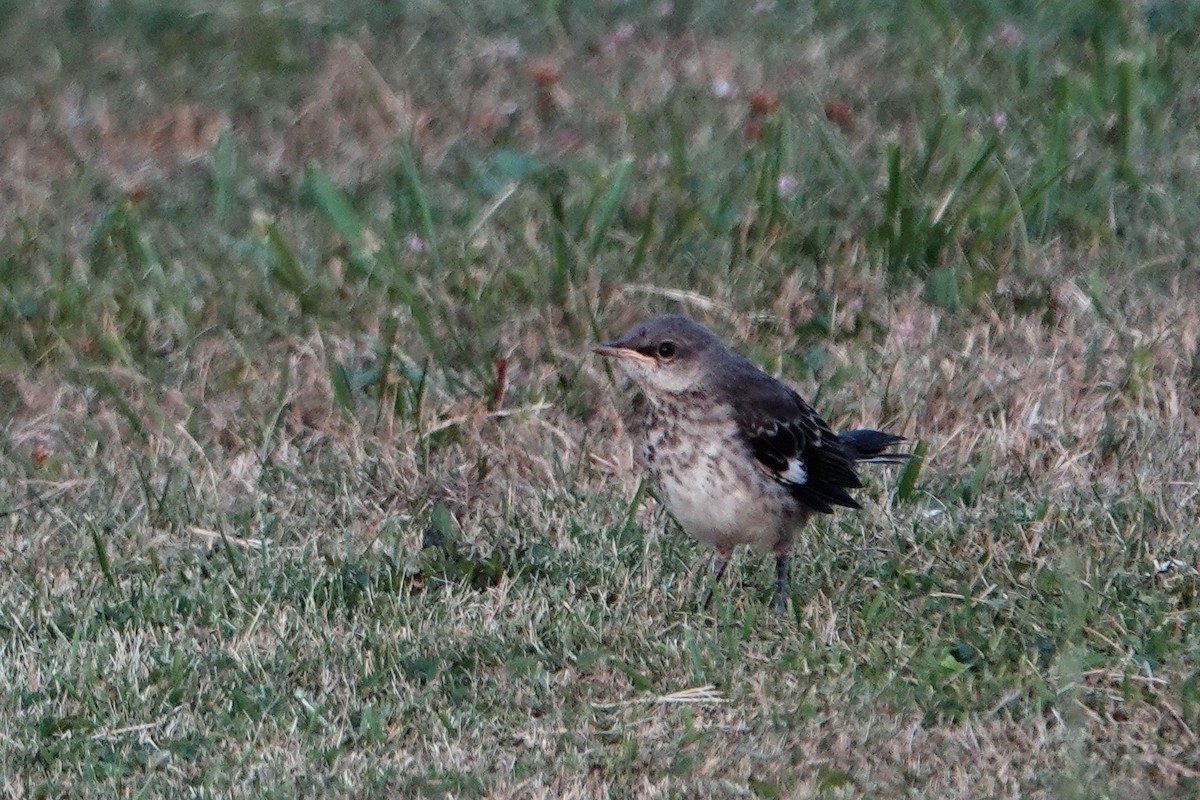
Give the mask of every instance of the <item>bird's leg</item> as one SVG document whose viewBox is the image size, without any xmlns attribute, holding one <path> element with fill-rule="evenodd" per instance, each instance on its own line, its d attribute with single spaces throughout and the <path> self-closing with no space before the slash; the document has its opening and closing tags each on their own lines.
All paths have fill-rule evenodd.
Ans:
<svg viewBox="0 0 1200 800">
<path fill-rule="evenodd" d="M 714 553 L 711 564 L 711 577 L 705 590 L 702 601 L 702 608 L 707 611 L 711 603 L 714 587 L 720 579 L 727 566 L 731 553 L 731 548 L 717 548 Z"/>
<path fill-rule="evenodd" d="M 780 616 L 786 616 L 788 594 L 789 596 L 789 553 L 785 550 L 781 552 L 777 552 L 775 557 L 776 561 L 775 568 L 776 577 L 775 596 L 774 601 L 776 613 Z"/>
</svg>

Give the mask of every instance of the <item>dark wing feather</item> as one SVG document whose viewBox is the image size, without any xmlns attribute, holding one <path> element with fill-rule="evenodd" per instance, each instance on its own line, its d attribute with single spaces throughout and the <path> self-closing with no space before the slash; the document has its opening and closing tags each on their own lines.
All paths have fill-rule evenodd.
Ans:
<svg viewBox="0 0 1200 800">
<path fill-rule="evenodd" d="M 734 371 L 732 376 L 738 383 L 729 387 L 740 432 L 755 458 L 803 504 L 819 512 L 830 513 L 834 506 L 862 508 L 846 490 L 863 486 L 854 469 L 855 453 L 848 450 L 812 407 L 790 388 L 745 363 L 743 369 Z"/>
<path fill-rule="evenodd" d="M 890 447 L 905 441 L 905 437 L 878 430 L 866 429 L 839 432 L 838 438 L 851 454 L 857 463 L 904 464 L 912 458 L 912 454 L 886 452 Z"/>
</svg>

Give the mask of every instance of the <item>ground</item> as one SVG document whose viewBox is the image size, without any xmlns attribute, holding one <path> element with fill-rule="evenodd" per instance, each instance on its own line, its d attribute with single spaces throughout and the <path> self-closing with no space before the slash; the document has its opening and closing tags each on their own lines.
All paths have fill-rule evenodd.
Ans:
<svg viewBox="0 0 1200 800">
<path fill-rule="evenodd" d="M 1136 3 L 910 2 L 421 3 L 69 0 L 0 6 L 0 756 L 0 791 L 12 797 L 288 796 L 689 797 L 1190 797 L 1200 793 L 1200 302 L 1200 7 L 1186 0 Z M 742 354 L 793 384 L 837 427 L 881 426 L 904 433 L 924 458 L 905 469 L 871 470 L 861 510 L 818 520 L 796 546 L 791 617 L 773 618 L 769 564 L 739 553 L 709 614 L 698 608 L 708 554 L 680 533 L 639 479 L 619 413 L 625 387 L 588 346 L 660 311 L 701 318 Z"/>
</svg>

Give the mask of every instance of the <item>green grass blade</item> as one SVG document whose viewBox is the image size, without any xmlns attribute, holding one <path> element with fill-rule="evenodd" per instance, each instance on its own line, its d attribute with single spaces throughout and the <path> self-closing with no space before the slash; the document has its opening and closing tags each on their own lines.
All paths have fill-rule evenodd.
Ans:
<svg viewBox="0 0 1200 800">
<path fill-rule="evenodd" d="M 89 373 L 91 381 L 100 394 L 106 396 L 116 407 L 129 424 L 138 438 L 144 440 L 148 437 L 141 417 L 126 398 L 123 392 L 106 371 L 94 370 Z"/>
<path fill-rule="evenodd" d="M 618 164 L 592 218 L 591 230 L 587 246 L 589 257 L 595 257 L 607 231 L 616 215 L 617 210 L 630 181 L 634 161 L 632 156 L 625 156 Z"/>
<path fill-rule="evenodd" d="M 929 178 L 935 160 L 942 148 L 948 125 L 948 118 L 946 114 L 940 114 L 937 119 L 932 129 L 927 133 L 924 146 L 924 157 L 920 165 L 912 177 L 913 184 L 918 187 L 922 187 Z"/>
<path fill-rule="evenodd" d="M 302 313 L 306 315 L 312 314 L 316 309 L 315 301 L 311 293 L 313 283 L 294 251 L 274 222 L 269 222 L 264 227 L 267 244 L 267 252 L 271 278 L 278 285 L 290 293 L 296 300 Z"/>
<path fill-rule="evenodd" d="M 568 287 L 573 276 L 573 260 L 566 233 L 567 227 L 564 201 L 561 191 L 550 188 L 548 197 L 551 220 L 549 226 L 553 264 L 551 279 L 552 296 L 558 302 L 565 300 Z"/>
<path fill-rule="evenodd" d="M 376 383 L 378 394 L 378 400 L 375 421 L 377 427 L 380 423 L 392 378 L 393 360 L 396 355 L 396 343 L 399 327 L 397 318 L 394 314 L 390 314 L 384 318 L 381 328 L 380 339 L 382 350 L 379 355 L 379 375 Z M 393 409 L 395 402 L 393 398 Z"/>
<path fill-rule="evenodd" d="M 779 198 L 777 189 L 783 158 L 784 139 L 782 126 L 775 121 L 765 125 L 760 142 L 761 160 L 755 198 L 757 205 L 756 214 L 760 237 L 768 235 L 771 223 L 778 217 Z"/>
<path fill-rule="evenodd" d="M 981 491 L 989 469 L 992 448 L 989 444 L 979 455 L 977 463 L 965 481 L 961 484 L 960 495 L 964 503 L 969 506 L 975 505 L 981 495 Z"/>
<path fill-rule="evenodd" d="M 902 503 L 908 502 L 913 498 L 916 485 L 919 475 L 924 465 L 924 458 L 928 451 L 928 444 L 926 440 L 920 439 L 912 450 L 912 458 L 906 462 L 900 474 L 895 493 L 896 501 Z"/>
<path fill-rule="evenodd" d="M 234 573 L 239 580 L 244 580 L 245 576 L 242 565 L 242 556 L 230 541 L 227 535 L 222 531 L 221 536 L 222 547 L 224 555 Z"/>
<path fill-rule="evenodd" d="M 992 135 L 982 144 L 978 152 L 971 161 L 970 165 L 958 182 L 958 188 L 972 183 L 984 169 L 988 161 L 999 148 L 1000 140 L 998 136 Z"/>
<path fill-rule="evenodd" d="M 438 235 L 428 194 L 421 177 L 411 146 L 403 144 L 400 148 L 400 160 L 401 174 L 405 186 L 417 209 L 422 236 L 426 244 L 431 262 L 437 274 L 442 274 L 443 268 L 438 241 Z"/>
<path fill-rule="evenodd" d="M 112 587 L 116 588 L 117 584 L 111 566 L 106 544 L 101 534 L 94 525 L 90 526 L 90 534 L 99 566 L 106 582 Z"/>
<path fill-rule="evenodd" d="M 343 364 L 335 358 L 331 344 L 322 336 L 322 344 L 325 356 L 327 371 L 335 404 L 347 419 L 352 419 L 354 410 L 353 393 L 349 377 Z"/>
<path fill-rule="evenodd" d="M 655 691 L 655 685 L 642 671 L 625 661 L 617 658 L 612 658 L 607 661 L 611 666 L 615 668 L 629 679 L 636 691 L 643 693 L 650 693 Z"/>
<path fill-rule="evenodd" d="M 88 239 L 87 250 L 89 259 L 93 266 L 99 266 L 107 262 L 108 258 L 107 250 L 110 246 L 112 237 L 123 227 L 127 212 L 127 206 L 125 201 L 111 204 L 104 212 L 94 226 Z"/>
<path fill-rule="evenodd" d="M 624 521 L 618 539 L 619 541 L 623 541 L 635 530 L 637 514 L 648 492 L 648 485 L 645 480 L 641 480 L 628 506 L 624 517 Z"/>
<path fill-rule="evenodd" d="M 267 464 L 274 445 L 275 436 L 284 421 L 283 417 L 287 409 L 287 398 L 290 385 L 291 369 L 289 359 L 283 359 L 281 364 L 277 382 L 277 389 L 274 396 L 273 411 L 270 419 L 264 427 L 262 434 L 262 441 L 257 451 L 257 460 L 260 465 Z"/>
<path fill-rule="evenodd" d="M 895 270 L 899 259 L 900 215 L 902 200 L 905 195 L 905 188 L 903 184 L 902 155 L 897 144 L 889 144 L 887 151 L 887 173 L 884 196 L 883 219 L 881 226 L 882 240 L 886 253 L 889 269 Z"/>
<path fill-rule="evenodd" d="M 361 275 L 370 276 L 373 272 L 373 262 L 366 249 L 366 227 L 361 219 L 355 212 L 348 198 L 324 170 L 317 166 L 313 166 L 308 169 L 305 181 L 305 186 L 312 197 L 317 208 L 332 225 L 349 249 L 351 266 Z"/>
<path fill-rule="evenodd" d="M 213 173 L 212 178 L 214 195 L 213 204 L 214 214 L 219 221 L 226 222 L 232 212 L 236 194 L 236 181 L 238 173 L 238 162 L 232 128 L 226 124 L 218 136 L 213 157 Z"/>
<path fill-rule="evenodd" d="M 630 274 L 635 275 L 639 274 L 647 256 L 656 228 L 658 194 L 653 194 L 650 199 L 642 226 L 642 230 L 637 243 L 634 254 L 630 264 Z"/>
<path fill-rule="evenodd" d="M 931 304 L 952 313 L 959 311 L 961 300 L 961 287 L 957 269 L 953 267 L 933 267 L 926 276 L 923 295 L 924 299 Z"/>
<path fill-rule="evenodd" d="M 136 216 L 131 212 L 124 215 L 123 224 L 119 230 L 121 244 L 129 270 L 139 279 L 146 277 L 147 272 L 156 267 L 159 263 L 157 256 L 147 237 L 143 234 L 141 227 Z"/>
<path fill-rule="evenodd" d="M 1132 57 L 1124 55 L 1117 60 L 1117 104 L 1118 116 L 1115 133 L 1117 157 L 1117 176 L 1131 187 L 1138 188 L 1138 179 L 1133 165 L 1132 154 L 1135 120 L 1136 74 L 1136 63 Z"/>
<path fill-rule="evenodd" d="M 869 191 L 869 186 L 860 169 L 856 168 L 851 157 L 839 138 L 837 138 L 829 125 L 820 125 L 815 127 L 816 139 L 827 160 L 832 164 L 842 179 L 852 184 L 855 196 L 866 196 Z"/>
</svg>

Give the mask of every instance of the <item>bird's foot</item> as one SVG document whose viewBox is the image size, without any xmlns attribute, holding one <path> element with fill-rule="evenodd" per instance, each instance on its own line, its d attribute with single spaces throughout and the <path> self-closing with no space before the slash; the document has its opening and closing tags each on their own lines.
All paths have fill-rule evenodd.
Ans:
<svg viewBox="0 0 1200 800">
<path fill-rule="evenodd" d="M 727 566 L 731 551 L 727 549 L 726 550 L 718 549 L 713 556 L 710 569 L 711 575 L 704 592 L 701 603 L 703 610 L 707 612 L 711 605 L 714 587 L 723 574 Z"/>
<path fill-rule="evenodd" d="M 776 590 L 774 597 L 774 610 L 777 616 L 784 618 L 787 616 L 787 593 Z"/>
<path fill-rule="evenodd" d="M 776 582 L 774 600 L 775 612 L 781 617 L 786 617 L 787 611 L 787 603 L 789 592 L 789 581 L 788 577 L 789 567 L 789 557 L 787 552 L 776 553 Z"/>
</svg>

